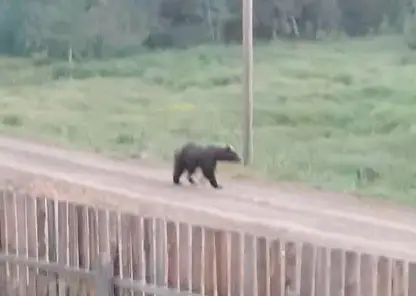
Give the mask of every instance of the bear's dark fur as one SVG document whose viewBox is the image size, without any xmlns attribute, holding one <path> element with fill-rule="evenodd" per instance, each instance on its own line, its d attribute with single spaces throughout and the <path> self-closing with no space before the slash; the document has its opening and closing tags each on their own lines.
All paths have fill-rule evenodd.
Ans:
<svg viewBox="0 0 416 296">
<path fill-rule="evenodd" d="M 202 146 L 191 142 L 186 144 L 174 152 L 174 162 L 173 181 L 175 185 L 180 185 L 180 177 L 186 170 L 188 174 L 187 179 L 192 184 L 196 184 L 192 176 L 195 172 L 197 168 L 200 168 L 204 177 L 209 180 L 211 186 L 218 189 L 221 188 L 216 179 L 215 174 L 216 166 L 218 161 L 241 162 L 241 159 L 232 146 L 229 145 L 225 146 L 216 146 L 212 145 L 206 146 Z"/>
</svg>

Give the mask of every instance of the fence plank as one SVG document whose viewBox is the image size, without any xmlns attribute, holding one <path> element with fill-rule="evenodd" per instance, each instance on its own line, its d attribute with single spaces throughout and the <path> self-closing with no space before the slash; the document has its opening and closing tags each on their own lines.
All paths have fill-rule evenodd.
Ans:
<svg viewBox="0 0 416 296">
<path fill-rule="evenodd" d="M 193 270 L 192 266 L 193 254 L 193 230 L 192 225 L 188 225 L 186 230 L 187 236 L 187 268 L 188 270 L 187 277 L 188 283 L 187 281 L 188 291 L 192 293 L 193 289 L 193 274 L 192 276 Z"/>
<path fill-rule="evenodd" d="M 118 249 L 118 270 L 121 279 L 116 281 L 131 295 L 152 295 L 157 291 L 161 293 L 172 293 L 167 287 L 174 288 L 178 295 L 187 295 L 182 292 L 216 296 L 246 295 L 287 296 L 287 287 L 292 292 L 299 291 L 301 296 L 327 296 L 331 295 L 358 296 L 408 296 L 410 287 L 409 273 L 413 263 L 384 258 L 378 262 L 376 257 L 366 254 L 358 254 L 343 250 L 333 250 L 308 244 L 300 244 L 256 236 L 242 232 L 236 233 L 151 218 L 145 218 L 119 213 L 114 213 L 91 207 L 70 205 L 63 201 L 47 200 L 41 197 L 34 199 L 25 195 L 14 195 L 12 191 L 2 195 L 0 202 L 0 251 L 33 260 L 42 259 L 51 263 L 56 262 L 63 266 L 83 267 L 96 270 L 100 254 L 113 255 L 112 249 Z M 55 268 L 60 265 L 54 265 L 47 274 L 43 268 L 38 271 L 32 263 L 25 265 L 12 258 L 8 289 L 11 294 L 44 296 L 47 288 L 49 295 L 67 295 L 68 282 Z M 69 288 L 70 295 L 97 295 L 98 291 L 84 285 L 83 290 Z M 151 285 L 132 282 L 141 278 Z M 60 275 L 57 286 L 52 271 Z M 6 279 L 8 271 L 5 267 L 2 271 Z M 42 288 L 34 289 L 36 281 Z M 117 268 L 111 264 L 115 275 Z M 138 286 L 145 292 L 137 291 Z M 135 292 L 129 290 L 136 286 Z"/>
<path fill-rule="evenodd" d="M 112 296 L 112 288 L 113 266 L 112 259 L 109 253 L 104 252 L 99 255 L 99 259 L 96 262 L 95 275 L 95 279 L 96 295 L 103 296 Z"/>
<path fill-rule="evenodd" d="M 8 246 L 7 254 L 17 255 L 18 237 L 17 232 L 16 211 L 15 194 L 9 189 L 6 193 L 6 197 L 5 201 L 6 209 L 7 232 L 8 242 L 7 246 Z M 18 276 L 18 269 L 16 265 L 10 263 L 9 267 L 8 282 L 8 286 L 7 284 L 9 294 L 17 294 L 18 284 L 19 281 Z"/>
<path fill-rule="evenodd" d="M 304 244 L 302 254 L 302 268 L 301 272 L 302 276 L 301 291 L 301 295 L 315 296 L 315 288 L 316 254 L 316 249 L 313 245 L 309 244 Z"/>
<path fill-rule="evenodd" d="M 392 263 L 392 259 L 384 257 L 380 257 L 378 268 L 379 277 L 378 280 L 378 296 L 392 296 L 392 280 L 393 282 L 392 271 L 393 266 Z"/>
<path fill-rule="evenodd" d="M 0 192 L 0 250 L 2 253 L 6 253 L 8 249 L 7 245 L 8 243 L 7 235 L 6 214 L 6 207 L 5 200 L 6 188 L 2 188 Z M 7 284 L 8 277 L 8 265 L 7 263 L 3 264 L 4 263 L 0 264 L 0 284 L 7 293 L 8 283 Z"/>
<path fill-rule="evenodd" d="M 202 273 L 202 231 L 201 227 L 197 227 L 193 226 L 192 245 L 193 249 L 192 250 L 192 292 L 195 293 L 201 293 L 202 288 L 201 283 Z"/>
<path fill-rule="evenodd" d="M 346 285 L 346 291 L 345 295 L 348 296 L 361 296 L 361 288 L 360 263 L 361 255 L 356 253 L 357 252 L 346 252 L 346 279 L 345 277 L 346 282 L 345 287 Z"/>
<path fill-rule="evenodd" d="M 331 295 L 334 295 L 345 296 L 345 254 L 344 250 L 338 249 L 333 249 L 331 253 L 331 274 L 332 278 L 331 283 Z"/>
<path fill-rule="evenodd" d="M 70 266 L 78 269 L 80 260 L 79 257 L 80 252 L 79 249 L 79 237 L 80 235 L 79 230 L 77 210 L 77 206 L 73 204 L 68 204 L 68 226 L 69 224 L 68 233 L 68 246 L 69 266 Z M 78 296 L 81 285 L 80 281 L 77 279 L 72 281 L 73 285 L 72 283 L 70 290 L 70 296 Z"/>
<path fill-rule="evenodd" d="M 316 284 L 315 295 L 330 296 L 330 292 L 331 270 L 331 254 L 330 249 L 322 247 L 317 249 L 317 254 L 316 277 Z"/>
</svg>

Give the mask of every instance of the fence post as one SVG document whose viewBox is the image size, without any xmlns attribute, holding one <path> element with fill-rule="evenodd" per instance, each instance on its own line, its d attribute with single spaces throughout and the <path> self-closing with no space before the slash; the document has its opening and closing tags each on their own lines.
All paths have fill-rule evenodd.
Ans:
<svg viewBox="0 0 416 296">
<path fill-rule="evenodd" d="M 99 254 L 99 256 L 95 268 L 95 276 L 94 280 L 95 290 L 96 291 L 95 295 L 106 296 L 113 296 L 113 265 L 111 257 L 108 252 L 103 252 Z"/>
</svg>

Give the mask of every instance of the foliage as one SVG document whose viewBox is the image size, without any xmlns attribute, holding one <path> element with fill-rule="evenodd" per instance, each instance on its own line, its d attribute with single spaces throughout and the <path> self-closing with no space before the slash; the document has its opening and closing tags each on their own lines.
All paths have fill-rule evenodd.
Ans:
<svg viewBox="0 0 416 296">
<path fill-rule="evenodd" d="M 415 50 L 416 48 L 416 17 L 415 8 L 412 6 L 410 10 L 406 15 L 404 30 L 405 38 L 407 42 L 409 48 Z"/>
<path fill-rule="evenodd" d="M 278 41 L 267 45 L 258 44 L 255 49 L 254 118 L 255 152 L 253 170 L 273 179 L 302 181 L 318 187 L 340 190 L 357 191 L 413 203 L 416 192 L 416 156 L 414 152 L 416 127 L 414 75 L 416 71 L 416 57 L 404 47 L 399 46 L 401 37 L 381 37 L 358 40 L 324 41 L 317 43 L 300 42 L 295 45 Z M 60 142 L 70 146 L 89 149 L 107 154 L 128 157 L 146 155 L 153 160 L 170 161 L 173 149 L 187 140 L 231 143 L 241 150 L 241 48 L 237 46 L 204 46 L 181 51 L 145 52 L 130 58 L 75 63 L 71 69 L 64 63 L 35 64 L 27 59 L 0 58 L 0 131 L 16 135 L 36 137 Z"/>
<path fill-rule="evenodd" d="M 0 0 L 0 52 L 12 55 L 31 55 L 43 52 L 51 58 L 80 59 L 100 58 L 135 52 L 143 45 L 153 48 L 162 47 L 188 47 L 211 42 L 241 42 L 241 1 L 236 0 L 61 0 Z M 395 0 L 263 0 L 254 2 L 254 34 L 256 39 L 274 39 L 279 35 L 293 35 L 298 25 L 302 37 L 314 38 L 321 33 L 341 29 L 351 36 L 362 36 L 372 31 L 378 31 L 384 19 L 387 15 L 389 26 L 402 28 L 401 12 L 404 8 L 403 1 Z"/>
</svg>

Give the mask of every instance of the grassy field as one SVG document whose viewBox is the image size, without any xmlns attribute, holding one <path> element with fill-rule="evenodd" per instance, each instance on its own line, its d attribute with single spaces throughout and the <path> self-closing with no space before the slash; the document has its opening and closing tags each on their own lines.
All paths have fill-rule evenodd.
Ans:
<svg viewBox="0 0 416 296">
<path fill-rule="evenodd" d="M 404 202 L 416 202 L 416 55 L 406 51 L 402 40 L 394 37 L 381 37 L 365 40 L 312 43 L 288 43 L 282 42 L 255 45 L 255 103 L 254 107 L 255 151 L 253 171 L 273 179 L 299 181 L 318 187 L 343 191 L 354 191 Z M 90 149 L 101 153 L 126 157 L 135 157 L 146 154 L 151 160 L 170 161 L 173 149 L 187 140 L 231 143 L 241 150 L 241 48 L 237 46 L 223 47 L 198 47 L 185 51 L 142 53 L 130 58 L 77 64 L 70 68 L 67 64 L 47 63 L 38 59 L 0 59 L 0 131 L 4 133 L 50 140 L 76 148 Z"/>
</svg>

